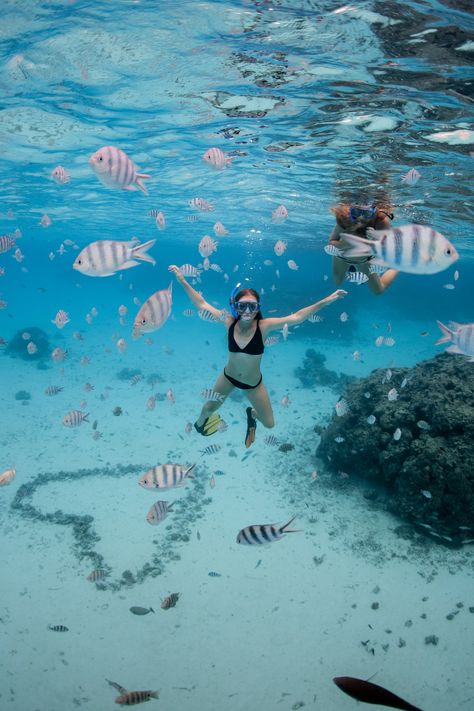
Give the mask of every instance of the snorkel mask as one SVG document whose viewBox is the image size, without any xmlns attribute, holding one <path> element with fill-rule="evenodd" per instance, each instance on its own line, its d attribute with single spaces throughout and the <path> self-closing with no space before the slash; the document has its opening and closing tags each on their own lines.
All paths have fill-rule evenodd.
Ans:
<svg viewBox="0 0 474 711">
<path fill-rule="evenodd" d="M 377 212 L 377 209 L 374 205 L 370 206 L 363 206 L 351 205 L 349 211 L 349 217 L 352 222 L 356 222 L 360 218 L 366 221 L 372 220 L 375 216 Z"/>
<path fill-rule="evenodd" d="M 237 320 L 245 311 L 239 313 L 236 304 L 236 297 L 239 292 L 244 289 L 251 288 L 239 282 L 234 288 L 231 293 L 229 301 L 230 309 L 232 316 Z M 260 308 L 260 299 L 257 303 L 258 305 L 258 311 Z M 254 313 L 254 311 L 249 309 L 250 313 Z M 250 282 L 249 278 L 244 281 Z"/>
</svg>

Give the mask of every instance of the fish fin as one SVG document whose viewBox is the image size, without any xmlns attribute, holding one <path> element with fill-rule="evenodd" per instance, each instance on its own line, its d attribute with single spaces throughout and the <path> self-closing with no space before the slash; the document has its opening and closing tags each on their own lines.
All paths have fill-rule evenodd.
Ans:
<svg viewBox="0 0 474 711">
<path fill-rule="evenodd" d="M 440 338 L 435 342 L 435 346 L 443 343 L 451 342 L 452 341 L 453 333 L 450 329 L 441 322 L 437 320 L 437 324 L 443 334 L 441 338 Z"/>
<path fill-rule="evenodd" d="M 116 269 L 119 270 L 123 270 L 131 268 L 138 265 L 140 263 L 134 260 L 129 260 L 121 265 L 121 266 Z"/>
<path fill-rule="evenodd" d="M 450 320 L 448 326 L 451 331 L 457 331 L 462 325 L 457 322 L 451 321 Z"/>
<path fill-rule="evenodd" d="M 150 609 L 150 612 L 155 613 L 154 609 L 152 607 L 148 608 Z"/>
<path fill-rule="evenodd" d="M 373 241 L 383 237 L 381 236 L 387 232 L 387 230 L 377 230 L 371 227 L 368 227 L 366 231 L 367 236 L 368 235 L 369 239 Z"/>
<path fill-rule="evenodd" d="M 340 238 L 350 245 L 349 249 L 344 250 L 344 257 L 356 257 L 371 256 L 376 254 L 375 246 L 374 243 L 366 239 L 346 233 L 341 233 Z"/>
<path fill-rule="evenodd" d="M 153 698 L 158 699 L 159 697 L 159 692 L 157 691 L 152 691 L 150 694 L 150 698 Z"/>
<path fill-rule="evenodd" d="M 135 183 L 138 187 L 145 195 L 149 194 L 147 189 L 143 183 L 142 181 L 146 179 L 150 179 L 151 177 L 150 175 L 146 174 L 137 173 L 136 175 L 136 179 Z"/>
<path fill-rule="evenodd" d="M 156 264 L 156 261 L 149 255 L 147 253 L 150 248 L 153 247 L 157 240 L 152 239 L 142 244 L 139 244 L 132 249 L 132 254 L 133 258 L 142 261 L 148 262 L 154 265 Z"/>
<path fill-rule="evenodd" d="M 126 689 L 117 683 L 114 682 L 107 679 L 105 679 L 108 683 L 110 685 L 115 689 L 121 693 L 124 694 L 128 693 L 127 689 Z"/>
<path fill-rule="evenodd" d="M 83 421 L 89 422 L 88 418 L 90 413 L 85 413 L 87 414 L 83 415 Z"/>
</svg>

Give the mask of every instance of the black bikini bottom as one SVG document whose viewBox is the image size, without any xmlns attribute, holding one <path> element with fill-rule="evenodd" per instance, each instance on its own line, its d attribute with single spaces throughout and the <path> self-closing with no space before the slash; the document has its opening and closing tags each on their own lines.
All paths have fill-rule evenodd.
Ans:
<svg viewBox="0 0 474 711">
<path fill-rule="evenodd" d="M 231 384 L 237 388 L 242 390 L 253 389 L 257 388 L 262 382 L 263 377 L 261 374 L 259 381 L 254 385 L 250 385 L 237 380 L 233 378 L 227 374 L 224 367 L 224 375 Z"/>
</svg>

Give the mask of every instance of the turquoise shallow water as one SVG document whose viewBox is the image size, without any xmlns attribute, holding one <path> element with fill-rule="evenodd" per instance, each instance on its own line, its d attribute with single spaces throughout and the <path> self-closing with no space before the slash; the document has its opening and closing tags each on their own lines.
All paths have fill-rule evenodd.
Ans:
<svg viewBox="0 0 474 711">
<path fill-rule="evenodd" d="M 160 703 L 177 709 L 349 709 L 357 703 L 333 686 L 333 676 L 370 677 L 425 709 L 468 708 L 472 698 L 472 544 L 456 550 L 396 535 L 400 520 L 370 504 L 359 481 L 326 471 L 314 455 L 319 440 L 313 427 L 327 425 L 341 393 L 326 387 L 304 388 L 294 373 L 310 347 L 325 355 L 328 369 L 360 378 L 375 370 L 411 366 L 439 353 L 437 321 L 473 322 L 472 189 L 474 142 L 472 75 L 474 27 L 468 3 L 286 2 L 48 2 L 8 0 L 2 4 L 0 36 L 0 234 L 15 236 L 14 248 L 0 254 L 0 336 L 7 344 L 34 326 L 49 339 L 45 361 L 0 356 L 0 473 L 14 465 L 17 478 L 0 492 L 1 559 L 0 618 L 4 652 L 0 661 L 0 706 L 17 711 L 112 708 L 117 694 L 106 678 L 128 689 L 160 689 Z M 286 315 L 333 292 L 330 258 L 322 251 L 335 221 L 329 209 L 340 200 L 365 203 L 389 195 L 397 225 L 416 222 L 431 225 L 451 240 L 461 256 L 453 267 L 432 277 L 400 274 L 389 291 L 377 298 L 364 287 L 349 285 L 347 298 L 324 311 L 322 323 L 305 323 L 265 353 L 262 372 L 274 406 L 277 440 L 295 447 L 286 454 L 263 442 L 267 433 L 259 426 L 254 447 L 243 448 L 245 400 L 231 397 L 221 412 L 229 428 L 208 441 L 184 430 L 199 415 L 202 389 L 212 386 L 227 357 L 224 329 L 182 313 L 191 305 L 175 282 L 171 318 L 148 342 L 131 338 L 133 319 L 142 301 L 171 282 L 167 265 L 202 262 L 197 245 L 219 220 L 228 228 L 211 259 L 222 271 L 204 270 L 199 288 L 211 304 L 226 309 L 231 289 L 244 278 L 262 294 L 263 315 Z M 110 278 L 92 279 L 71 269 L 80 249 L 98 239 L 131 240 L 154 240 L 155 267 L 145 263 Z M 144 516 L 157 497 L 136 485 L 144 469 L 164 461 L 198 462 L 196 480 L 162 496 L 176 508 L 160 526 L 151 529 Z M 87 160 L 104 145 L 118 146 L 148 175 L 148 195 L 109 188 L 99 182 Z M 254 522 L 286 522 L 296 513 L 299 533 L 261 551 L 235 545 L 237 530 Z M 232 165 L 216 172 L 201 158 L 213 146 L 233 155 Z M 89 423 L 69 430 L 60 421 L 73 408 L 89 413 Z M 213 212 L 199 212 L 188 205 L 197 196 L 212 202 Z M 71 181 L 58 185 L 50 175 L 58 164 L 66 168 Z M 181 592 L 175 609 L 161 610 L 160 601 L 172 592 Z M 109 573 L 98 587 L 85 578 L 97 566 Z M 130 605 L 152 605 L 156 614 L 134 617 Z M 62 308 L 71 320 L 61 331 L 51 322 Z M 49 353 L 58 346 L 69 353 L 64 362 L 54 364 Z M 277 225 L 271 213 L 283 203 L 289 218 Z M 400 180 L 413 167 L 422 175 L 414 186 Z M 163 211 L 167 228 L 159 230 L 149 212 Z M 214 455 L 200 455 L 211 440 L 222 447 Z M 288 242 L 283 257 L 273 251 L 278 238 Z M 43 395 L 51 384 L 64 388 L 56 397 Z M 394 338 L 392 346 L 375 345 L 379 336 Z M 134 386 L 129 381 L 135 369 L 145 377 Z M 67 634 L 47 629 L 59 623 L 69 628 Z M 122 337 L 128 346 L 122 354 L 115 345 Z M 157 395 L 154 409 L 146 409 L 150 396 Z M 118 308 L 128 309 L 121 323 Z M 154 387 L 146 379 L 159 374 Z"/>
</svg>

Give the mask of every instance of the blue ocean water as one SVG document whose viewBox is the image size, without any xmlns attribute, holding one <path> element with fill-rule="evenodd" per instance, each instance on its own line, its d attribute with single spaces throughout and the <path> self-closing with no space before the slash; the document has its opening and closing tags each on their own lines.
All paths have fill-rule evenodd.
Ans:
<svg viewBox="0 0 474 711">
<path fill-rule="evenodd" d="M 17 711 L 112 708 L 117 694 L 105 678 L 129 690 L 159 689 L 162 701 L 177 709 L 316 708 L 349 710 L 356 703 L 332 685 L 333 676 L 371 677 L 424 709 L 469 708 L 473 694 L 467 661 L 472 650 L 472 545 L 459 551 L 407 546 L 404 559 L 389 566 L 390 554 L 406 544 L 391 536 L 398 522 L 368 508 L 361 491 L 326 482 L 318 494 L 310 474 L 316 467 L 314 426 L 328 423 L 339 395 L 326 388 L 304 389 L 294 374 L 308 348 L 316 348 L 335 372 L 363 377 L 377 368 L 412 366 L 439 353 L 437 321 L 473 322 L 473 18 L 468 2 L 357 2 L 346 6 L 332 0 L 199 2 L 6 0 L 2 5 L 0 75 L 0 235 L 15 235 L 15 246 L 0 255 L 0 337 L 7 343 L 35 326 L 49 338 L 47 359 L 0 356 L 1 471 L 16 467 L 16 480 L 1 490 L 2 574 L 0 616 L 5 648 L 0 663 L 0 707 Z M 452 268 L 430 277 L 401 273 L 386 294 L 375 296 L 364 286 L 347 285 L 348 297 L 324 311 L 322 323 L 305 323 L 265 353 L 263 372 L 276 414 L 275 437 L 296 447 L 284 455 L 263 444 L 266 432 L 259 426 L 254 447 L 243 448 L 245 400 L 231 398 L 221 411 L 229 430 L 208 441 L 184 430 L 200 414 L 202 388 L 211 387 L 227 359 L 224 329 L 182 313 L 192 305 L 174 281 L 172 317 L 150 339 L 131 339 L 132 322 L 141 302 L 170 283 L 169 264 L 202 263 L 197 244 L 206 233 L 219 241 L 211 260 L 223 271 L 204 270 L 198 287 L 211 304 L 227 309 L 231 289 L 244 279 L 262 294 L 262 312 L 283 317 L 332 293 L 331 259 L 323 250 L 335 221 L 330 209 L 341 201 L 367 204 L 383 195 L 394 205 L 395 225 L 416 222 L 434 227 L 452 242 L 461 256 Z M 97 239 L 157 240 L 150 252 L 156 260 L 103 279 L 84 276 L 71 268 L 80 250 Z M 164 497 L 178 506 L 154 532 L 144 518 L 155 499 L 135 484 L 145 469 L 166 461 L 197 462 L 196 480 Z M 95 176 L 87 160 L 107 144 L 119 147 L 148 175 L 147 194 L 105 187 Z M 287 522 L 295 512 L 301 533 L 256 554 L 235 545 L 236 531 L 253 522 Z M 212 146 L 234 156 L 230 167 L 214 171 L 201 157 Z M 68 430 L 61 420 L 71 408 L 89 412 L 89 423 Z M 444 618 L 460 600 L 465 606 L 462 632 Z M 182 593 L 175 609 L 161 611 L 159 601 L 174 591 Z M 188 205 L 197 196 L 212 202 L 215 210 L 202 213 Z M 85 578 L 97 566 L 109 574 L 96 586 Z M 132 616 L 130 605 L 152 605 L 156 614 Z M 60 164 L 71 180 L 58 185 L 50 174 Z M 11 508 L 21 486 L 31 508 Z M 52 322 L 60 308 L 71 321 L 60 331 Z M 62 363 L 53 363 L 49 352 L 58 346 L 69 353 Z M 271 213 L 283 203 L 289 217 L 278 225 Z M 401 180 L 412 167 L 422 175 L 414 186 Z M 160 231 L 149 212 L 163 211 L 167 227 Z M 222 446 L 214 456 L 199 453 L 211 440 Z M 215 238 L 213 224 L 223 222 L 230 234 Z M 392 347 L 374 345 L 379 335 L 394 337 Z M 273 251 L 278 239 L 288 242 L 283 257 Z M 51 384 L 64 388 L 54 398 L 43 395 Z M 144 375 L 142 383 L 129 383 L 135 369 Z M 61 634 L 47 628 L 60 623 L 70 630 Z M 369 605 L 382 599 L 378 619 Z M 424 658 L 425 677 L 417 670 L 417 659 Z M 424 642 L 431 634 L 441 638 L 437 645 Z M 155 408 L 147 409 L 147 400 L 157 393 Z M 115 344 L 123 337 L 127 347 L 122 354 Z M 128 310 L 120 323 L 119 306 Z"/>
</svg>

